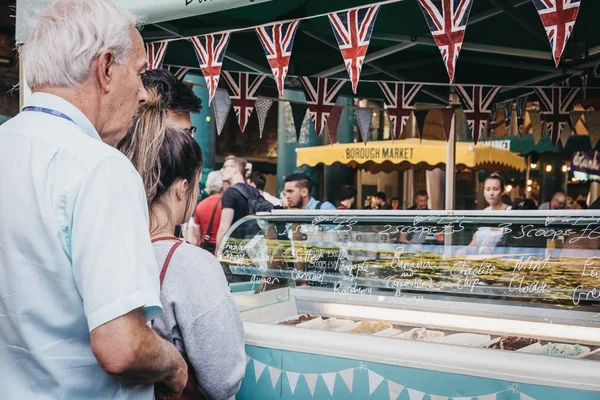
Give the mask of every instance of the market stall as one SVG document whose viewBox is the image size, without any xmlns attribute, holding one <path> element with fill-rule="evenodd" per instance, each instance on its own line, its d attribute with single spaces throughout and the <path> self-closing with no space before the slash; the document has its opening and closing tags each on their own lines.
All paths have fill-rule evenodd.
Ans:
<svg viewBox="0 0 600 400">
<path fill-rule="evenodd" d="M 220 261 L 235 274 L 246 275 L 260 290 L 236 294 L 246 333 L 247 371 L 238 399 L 268 398 L 273 399 L 308 398 L 418 400 L 566 400 L 591 400 L 600 397 L 599 371 L 595 364 L 600 360 L 599 243 L 600 220 L 592 212 L 558 212 L 533 215 L 522 211 L 504 212 L 304 212 L 280 212 L 243 219 L 235 225 L 219 250 Z"/>
<path fill-rule="evenodd" d="M 307 147 L 297 149 L 296 163 L 298 167 L 305 165 L 313 167 L 322 164 L 330 166 L 336 163 L 348 165 L 354 168 L 366 169 L 374 173 L 383 171 L 388 172 L 394 170 L 402 171 L 415 166 L 423 166 L 430 169 L 444 167 L 446 163 L 446 153 L 447 145 L 445 141 L 410 139 L 370 142 L 366 144 L 361 143 L 337 144 L 323 146 Z M 456 145 L 456 168 L 462 168 L 496 170 L 510 170 L 523 171 L 525 167 L 525 160 L 518 155 L 504 149 L 492 147 L 475 146 L 471 143 L 459 142 Z"/>
</svg>

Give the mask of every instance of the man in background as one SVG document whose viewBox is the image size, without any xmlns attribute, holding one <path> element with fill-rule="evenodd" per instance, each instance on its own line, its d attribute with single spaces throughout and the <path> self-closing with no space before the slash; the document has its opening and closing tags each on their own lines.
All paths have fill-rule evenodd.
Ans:
<svg viewBox="0 0 600 400">
<path fill-rule="evenodd" d="M 381 210 L 391 210 L 391 206 L 387 203 L 387 197 L 385 193 L 383 192 L 377 192 L 375 196 L 375 201 L 378 209 Z"/>
<path fill-rule="evenodd" d="M 193 92 L 192 88 L 176 78 L 171 72 L 165 69 L 155 69 L 147 72 L 141 77 L 145 88 L 155 88 L 158 92 L 161 98 L 166 104 L 168 111 L 167 123 L 186 129 L 192 136 L 195 132 L 197 127 L 193 127 L 191 121 L 191 113 L 196 113 L 202 110 L 201 101 Z"/>
<path fill-rule="evenodd" d="M 349 185 L 343 185 L 340 191 L 340 205 L 336 208 L 339 210 L 347 210 L 352 208 L 356 198 L 357 192 L 356 187 Z"/>
<path fill-rule="evenodd" d="M 5 399 L 152 399 L 156 398 L 177 399 L 187 382 L 187 365 L 175 347 L 158 336 L 147 323 L 161 314 L 158 268 L 150 240 L 146 196 L 140 176 L 127 158 L 113 147 L 125 136 L 139 105 L 145 103 L 147 95 L 140 79 L 148 66 L 143 41 L 136 27 L 136 16 L 108 0 L 59 0 L 52 3 L 29 28 L 25 43 L 21 48 L 21 64 L 25 79 L 32 93 L 21 113 L 0 127 L 0 162 L 2 189 L 0 193 L 0 366 L 0 398 Z"/>
<path fill-rule="evenodd" d="M 248 182 L 249 185 L 252 186 L 258 190 L 262 196 L 274 206 L 279 207 L 281 206 L 281 201 L 276 197 L 265 191 L 266 181 L 266 177 L 263 173 L 258 171 L 254 171 L 249 175 Z"/>
<path fill-rule="evenodd" d="M 561 192 L 556 192 L 553 196 L 550 202 L 546 202 L 540 205 L 538 209 L 541 210 L 560 210 L 565 208 L 566 204 L 566 198 L 565 194 Z"/>
<path fill-rule="evenodd" d="M 408 210 L 421 210 L 419 211 L 429 210 L 428 205 L 428 193 L 424 190 L 419 190 L 421 191 L 417 191 L 414 197 L 414 205 L 408 208 Z"/>
<path fill-rule="evenodd" d="M 309 176 L 303 173 L 299 173 L 288 176 L 285 181 L 284 191 L 288 202 L 288 207 L 292 209 L 321 210 L 335 210 L 335 206 L 329 202 L 318 201 L 311 196 L 312 186 L 312 181 Z"/>
</svg>

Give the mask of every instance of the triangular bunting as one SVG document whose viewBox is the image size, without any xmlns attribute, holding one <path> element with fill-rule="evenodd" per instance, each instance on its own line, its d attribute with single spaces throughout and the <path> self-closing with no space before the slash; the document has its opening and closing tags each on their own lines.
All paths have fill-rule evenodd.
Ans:
<svg viewBox="0 0 600 400">
<path fill-rule="evenodd" d="M 251 359 L 247 354 L 246 357 L 246 366 Z"/>
<path fill-rule="evenodd" d="M 230 32 L 220 34 L 212 34 L 192 37 L 191 40 L 194 46 L 199 63 L 200 68 L 205 78 L 207 88 L 209 92 L 209 107 L 216 92 L 218 86 L 223 60 L 229 40 Z"/>
<path fill-rule="evenodd" d="M 179 80 L 183 80 L 187 73 L 189 72 L 191 68 L 183 67 L 169 67 L 169 71 L 172 72 L 175 77 Z"/>
<path fill-rule="evenodd" d="M 585 112 L 581 111 L 571 111 L 570 116 L 571 127 L 572 127 L 574 131 L 576 128 L 576 126 L 580 121 Z"/>
<path fill-rule="evenodd" d="M 409 399 L 412 400 L 423 400 L 425 393 L 412 389 L 407 389 L 409 395 Z"/>
<path fill-rule="evenodd" d="M 448 400 L 449 398 L 445 396 L 433 395 L 429 394 L 430 400 Z"/>
<path fill-rule="evenodd" d="M 317 380 L 318 378 L 318 374 L 303 374 L 307 384 L 312 396 L 314 396 L 315 389 Z"/>
<path fill-rule="evenodd" d="M 556 68 L 559 66 L 560 60 L 576 21 L 580 5 L 580 0 L 532 0 L 537 10 L 546 31 L 550 44 Z"/>
<path fill-rule="evenodd" d="M 369 387 L 370 395 L 374 394 L 373 393 L 382 382 L 384 378 L 380 375 L 370 370 L 368 370 Z"/>
<path fill-rule="evenodd" d="M 459 1 L 451 0 L 439 0 L 435 1 L 427 0 L 417 0 L 423 13 L 431 33 L 439 48 L 451 83 L 453 82 L 456 64 L 462 44 L 473 0 L 463 0 Z"/>
<path fill-rule="evenodd" d="M 493 393 L 495 394 L 491 394 L 480 396 L 477 397 L 478 400 L 496 400 L 497 396 L 497 394 Z"/>
<path fill-rule="evenodd" d="M 217 131 L 217 134 L 220 135 L 222 131 L 231 107 L 231 101 L 228 93 L 224 90 L 220 90 L 216 92 L 213 104 L 213 109 Z"/>
<path fill-rule="evenodd" d="M 569 123 L 563 128 L 561 133 L 560 136 L 560 140 L 564 148 L 566 145 L 574 129 L 573 129 L 571 124 L 569 120 Z"/>
<path fill-rule="evenodd" d="M 462 103 L 464 110 L 465 116 L 470 128 L 475 145 L 485 130 L 490 112 L 490 106 L 493 99 L 500 89 L 500 87 L 465 85 L 456 85 L 456 91 Z"/>
<path fill-rule="evenodd" d="M 390 84 L 383 82 L 378 82 L 385 98 L 385 106 L 388 116 L 390 124 L 390 129 L 392 138 L 399 139 L 414 109 L 411 104 L 423 85 L 417 84 L 394 83 Z"/>
<path fill-rule="evenodd" d="M 336 143 L 337 137 L 337 131 L 339 124 L 342 112 L 342 108 L 338 106 L 334 106 L 331 110 L 327 122 L 327 128 L 331 144 Z"/>
<path fill-rule="evenodd" d="M 472 397 L 452 397 L 452 400 L 472 400 Z"/>
<path fill-rule="evenodd" d="M 535 400 L 534 398 L 530 396 L 523 393 L 520 393 L 520 399 L 523 400 Z"/>
<path fill-rule="evenodd" d="M 223 78 L 232 92 L 230 97 L 241 131 L 244 132 L 247 123 L 251 116 L 257 98 L 256 94 L 261 84 L 267 76 L 247 73 L 232 73 L 225 71 L 223 74 Z"/>
<path fill-rule="evenodd" d="M 369 131 L 372 118 L 372 113 L 371 109 L 358 108 L 355 113 L 360 132 L 364 143 L 366 144 L 368 140 L 370 131 Z"/>
<path fill-rule="evenodd" d="M 298 20 L 285 23 L 278 23 L 271 25 L 259 27 L 255 29 L 265 52 L 267 60 L 272 71 L 273 76 L 276 82 L 280 98 L 283 98 L 283 94 L 285 78 L 287 74 L 295 36 L 299 22 Z"/>
<path fill-rule="evenodd" d="M 163 61 L 165 56 L 168 43 L 167 41 L 162 41 L 158 42 L 154 42 L 146 43 L 146 57 L 148 64 L 148 70 L 158 69 L 162 68 Z"/>
<path fill-rule="evenodd" d="M 529 113 L 530 117 L 530 122 L 533 138 L 534 144 L 536 144 L 541 140 L 542 136 L 542 124 L 541 115 L 539 110 L 533 110 Z"/>
<path fill-rule="evenodd" d="M 353 385 L 354 369 L 352 368 L 344 370 L 343 370 L 339 372 L 340 375 L 342 379 L 348 388 L 351 393 L 353 389 Z"/>
<path fill-rule="evenodd" d="M 302 126 L 305 118 L 306 117 L 307 105 L 303 103 L 289 103 L 291 107 L 292 111 L 292 115 L 295 127 L 297 140 L 298 144 L 300 142 L 300 138 Z"/>
<path fill-rule="evenodd" d="M 276 386 L 282 371 L 280 369 L 273 367 L 269 366 L 268 369 L 269 367 L 270 376 L 273 389 L 275 389 Z"/>
<path fill-rule="evenodd" d="M 517 118 L 518 134 L 521 135 L 523 134 L 523 127 L 525 119 L 527 108 L 528 95 L 524 95 L 516 99 L 516 110 Z"/>
<path fill-rule="evenodd" d="M 258 119 L 259 125 L 259 130 L 260 138 L 262 138 L 267 117 L 270 109 L 273 103 L 273 100 L 269 98 L 259 97 L 255 103 L 255 107 Z"/>
<path fill-rule="evenodd" d="M 404 386 L 403 386 L 392 381 L 388 380 L 389 396 L 389 400 L 397 400 L 400 395 L 404 389 Z"/>
<path fill-rule="evenodd" d="M 256 383 L 259 380 L 266 366 L 265 364 L 256 360 L 253 360 L 255 373 Z"/>
<path fill-rule="evenodd" d="M 370 7 L 356 8 L 351 10 L 332 13 L 328 15 L 331 25 L 351 80 L 353 93 L 356 94 L 357 87 L 364 60 L 367 52 L 376 18 L 379 10 L 379 5 L 375 5 Z"/>
<path fill-rule="evenodd" d="M 317 136 L 320 136 L 326 124 L 331 111 L 334 106 L 337 95 L 345 82 L 340 80 L 330 80 L 322 78 L 317 78 L 316 88 L 308 77 L 300 77 L 300 80 L 305 89 L 308 100 L 307 102 L 310 116 L 314 123 Z"/>
<path fill-rule="evenodd" d="M 450 109 L 445 109 L 447 110 L 443 110 L 443 127 L 446 139 L 448 141 L 450 137 L 452 124 L 452 120 L 454 116 L 454 110 Z"/>
<path fill-rule="evenodd" d="M 416 110 L 415 109 L 414 114 L 416 120 L 419 138 L 421 139 L 423 138 L 425 121 L 429 111 L 427 110 Z"/>
<path fill-rule="evenodd" d="M 287 376 L 291 392 L 294 394 L 297 384 L 300 375 L 299 373 L 286 371 L 286 376 Z"/>
<path fill-rule="evenodd" d="M 496 103 L 492 105 L 488 119 L 489 127 L 488 125 L 489 137 L 491 137 L 494 135 L 494 130 L 496 129 L 497 125 L 498 104 Z"/>
<path fill-rule="evenodd" d="M 561 131 L 569 120 L 570 116 L 571 106 L 576 95 L 581 88 L 564 88 L 554 87 L 548 90 L 538 87 L 533 89 L 538 94 L 541 103 L 544 106 L 545 110 L 541 112 L 552 140 L 552 144 L 555 146 L 559 139 Z"/>
<path fill-rule="evenodd" d="M 337 373 L 333 372 L 331 373 L 327 373 L 321 374 L 321 376 L 327 387 L 331 395 L 333 396 L 335 381 Z"/>
<path fill-rule="evenodd" d="M 511 130 L 512 108 L 513 101 L 512 100 L 508 100 L 508 101 L 503 102 L 505 130 L 505 136 L 509 135 Z"/>
<path fill-rule="evenodd" d="M 600 111 L 585 112 L 585 125 L 588 132 L 592 150 L 595 149 L 597 144 L 600 139 Z"/>
</svg>

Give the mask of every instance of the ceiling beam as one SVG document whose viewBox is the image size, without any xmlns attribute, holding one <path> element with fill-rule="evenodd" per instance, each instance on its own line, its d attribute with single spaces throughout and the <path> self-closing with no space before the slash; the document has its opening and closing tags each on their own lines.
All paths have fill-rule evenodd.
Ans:
<svg viewBox="0 0 600 400">
<path fill-rule="evenodd" d="M 502 10 L 492 8 L 492 9 L 474 16 L 471 16 L 468 21 L 468 25 L 479 23 L 496 16 L 502 14 Z M 531 0 L 517 0 L 508 4 L 514 8 L 516 8 L 526 4 L 531 4 Z"/>
<path fill-rule="evenodd" d="M 400 63 L 396 64 L 386 65 L 386 69 L 390 71 L 397 71 L 415 68 L 432 64 L 438 62 L 439 56 L 434 58 L 421 58 L 410 61 L 404 63 Z M 367 68 L 366 70 L 361 71 L 361 77 L 371 76 L 380 73 L 379 71 L 371 68 Z"/>
<path fill-rule="evenodd" d="M 528 21 L 519 14 L 516 11 L 512 5 L 505 0 L 487 0 L 492 4 L 502 11 L 505 14 L 520 25 L 529 32 L 541 41 L 546 44 L 548 43 L 548 38 L 543 32 L 532 25 L 530 21 Z M 542 25 L 537 25 L 538 27 Z"/>
<path fill-rule="evenodd" d="M 370 63 L 377 60 L 411 47 L 415 46 L 417 43 L 400 43 L 393 46 L 372 53 L 367 55 L 364 60 L 364 63 Z M 323 78 L 331 76 L 341 72 L 346 71 L 346 66 L 342 63 L 341 65 L 334 67 L 316 74 L 316 76 L 323 77 Z"/>
<path fill-rule="evenodd" d="M 562 71 L 563 74 L 575 74 L 579 72 L 577 69 L 571 68 L 560 68 L 558 69 L 550 65 L 541 65 L 520 61 L 516 61 L 497 59 L 493 59 L 468 55 L 464 55 L 460 57 L 461 61 L 469 62 L 478 64 L 495 66 L 535 71 L 546 72 L 550 73 L 555 72 Z"/>
<path fill-rule="evenodd" d="M 255 72 L 268 74 L 272 72 L 271 71 L 253 62 L 235 54 L 230 51 L 226 52 L 224 57 L 234 62 Z M 152 24 L 156 27 L 176 37 L 182 38 L 186 38 L 186 35 L 176 27 L 170 24 L 166 23 L 162 23 L 158 24 Z"/>
<path fill-rule="evenodd" d="M 403 81 L 410 80 L 404 76 L 388 71 L 387 69 L 375 62 L 365 62 L 364 65 L 368 65 L 372 68 L 382 73 L 395 80 L 399 81 Z M 333 43 L 326 39 L 324 39 L 310 32 L 303 30 L 301 30 L 302 33 L 332 48 L 339 50 L 338 45 Z M 438 100 L 444 103 L 444 104 L 448 104 L 448 98 L 434 90 L 433 90 L 424 87 L 421 91 Z"/>
</svg>

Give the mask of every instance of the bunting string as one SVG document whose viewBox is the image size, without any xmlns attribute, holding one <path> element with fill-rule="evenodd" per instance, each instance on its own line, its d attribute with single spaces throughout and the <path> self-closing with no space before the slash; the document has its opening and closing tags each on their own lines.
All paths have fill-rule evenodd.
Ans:
<svg viewBox="0 0 600 400">
<path fill-rule="evenodd" d="M 268 371 L 269 377 L 273 390 L 275 390 L 280 378 L 285 375 L 290 389 L 293 395 L 302 376 L 310 392 L 314 398 L 317 383 L 320 377 L 325 384 L 330 395 L 333 396 L 335 390 L 336 378 L 339 375 L 347 389 L 352 393 L 354 389 L 354 382 L 355 372 L 366 373 L 368 377 L 369 392 L 371 396 L 383 383 L 388 385 L 389 400 L 397 400 L 405 390 L 411 400 L 423 400 L 426 395 L 432 400 L 470 400 L 474 398 L 478 400 L 496 400 L 498 395 L 509 392 L 520 397 L 520 400 L 536 400 L 535 398 L 520 391 L 517 383 L 510 384 L 506 389 L 495 392 L 471 396 L 464 396 L 440 395 L 424 392 L 401 384 L 386 378 L 370 369 L 361 360 L 357 367 L 322 373 L 301 373 L 273 367 L 246 355 L 246 361 L 247 367 L 252 360 L 255 373 L 255 381 L 258 382 L 265 371 Z"/>
</svg>

